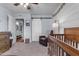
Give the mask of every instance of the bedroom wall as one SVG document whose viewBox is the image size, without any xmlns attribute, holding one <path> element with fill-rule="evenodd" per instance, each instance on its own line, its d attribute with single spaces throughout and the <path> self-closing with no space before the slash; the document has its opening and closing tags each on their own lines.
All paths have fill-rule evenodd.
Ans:
<svg viewBox="0 0 79 59">
<path fill-rule="evenodd" d="M 48 35 L 49 33 L 50 35 L 50 31 L 52 30 L 52 21 L 53 23 L 52 19 L 41 19 L 42 23 L 42 34 L 46 35 L 47 37 Z"/>
<path fill-rule="evenodd" d="M 8 31 L 8 18 L 7 17 L 8 15 L 12 15 L 11 11 L 1 6 L 0 7 L 0 32 L 4 31 Z"/>
<path fill-rule="evenodd" d="M 26 21 L 29 20 L 31 25 L 31 15 L 27 13 L 26 14 L 24 13 L 20 13 L 16 14 L 12 12 L 14 11 L 11 11 L 8 9 L 2 6 L 0 6 L 0 32 L 4 32 L 7 31 L 5 32 L 9 31 L 13 34 L 12 35 L 11 39 L 13 39 L 13 45 L 16 41 L 16 32 L 14 26 L 15 28 L 15 18 L 20 18 L 24 18 L 24 23 L 25 21 L 24 25 L 25 23 L 24 28 L 24 40 L 26 38 L 30 38 L 31 39 L 31 28 L 30 30 L 31 26 L 30 27 L 26 27 Z M 20 16 L 18 15 L 22 15 L 22 17 Z M 15 17 L 15 16 L 16 16 L 17 17 Z M 8 23 L 8 21 L 9 21 L 9 22 Z M 9 25 L 9 26 L 8 27 L 8 25 Z M 30 40 L 30 41 L 31 41 L 32 40 Z"/>
<path fill-rule="evenodd" d="M 59 23 L 59 30 L 58 32 L 58 27 L 54 27 L 54 30 L 53 28 L 55 34 L 56 33 L 64 33 L 64 28 L 77 27 L 79 27 L 79 4 L 78 3 L 74 4 L 76 3 L 67 3 L 59 13 L 54 17 L 53 16 L 53 20 L 57 20 Z"/>
<path fill-rule="evenodd" d="M 2 6 L 0 6 L 0 32 L 11 32 L 12 36 L 12 37 L 9 38 L 13 39 L 13 43 L 17 42 L 16 41 L 15 38 L 16 40 L 15 33 L 15 28 L 13 27 L 15 27 L 14 23 L 15 25 L 15 20 L 13 18 L 13 12 L 10 10 Z"/>
</svg>

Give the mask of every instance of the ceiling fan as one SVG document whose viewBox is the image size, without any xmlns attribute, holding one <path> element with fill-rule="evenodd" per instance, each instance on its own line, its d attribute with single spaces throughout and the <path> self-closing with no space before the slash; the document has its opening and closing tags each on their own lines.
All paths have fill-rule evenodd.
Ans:
<svg viewBox="0 0 79 59">
<path fill-rule="evenodd" d="M 14 6 L 18 6 L 21 5 L 25 7 L 27 7 L 28 10 L 32 9 L 31 8 L 31 6 L 29 5 L 33 4 L 38 5 L 38 3 L 14 3 Z"/>
</svg>

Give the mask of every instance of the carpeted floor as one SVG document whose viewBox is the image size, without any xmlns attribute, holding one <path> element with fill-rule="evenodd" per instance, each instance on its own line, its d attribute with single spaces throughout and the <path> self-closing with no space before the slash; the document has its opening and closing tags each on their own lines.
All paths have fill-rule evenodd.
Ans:
<svg viewBox="0 0 79 59">
<path fill-rule="evenodd" d="M 47 56 L 47 47 L 45 47 L 41 45 L 37 42 L 34 42 L 27 44 L 19 42 L 17 43 L 13 46 L 10 48 L 11 49 L 2 54 L 2 56 Z"/>
</svg>

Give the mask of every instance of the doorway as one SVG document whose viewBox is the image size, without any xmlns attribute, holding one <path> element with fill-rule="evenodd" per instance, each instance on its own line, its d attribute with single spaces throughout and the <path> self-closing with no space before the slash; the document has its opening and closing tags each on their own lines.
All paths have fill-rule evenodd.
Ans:
<svg viewBox="0 0 79 59">
<path fill-rule="evenodd" d="M 32 41 L 39 41 L 39 37 L 41 34 L 42 30 L 41 19 L 32 19 Z"/>
<path fill-rule="evenodd" d="M 24 19 L 16 19 L 16 42 L 24 42 L 24 38 L 23 40 L 24 36 Z"/>
</svg>

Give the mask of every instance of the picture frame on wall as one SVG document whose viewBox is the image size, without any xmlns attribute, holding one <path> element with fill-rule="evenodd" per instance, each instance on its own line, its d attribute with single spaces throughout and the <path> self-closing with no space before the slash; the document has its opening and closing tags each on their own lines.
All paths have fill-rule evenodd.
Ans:
<svg viewBox="0 0 79 59">
<path fill-rule="evenodd" d="M 26 22 L 26 26 L 30 26 L 30 22 Z"/>
</svg>

